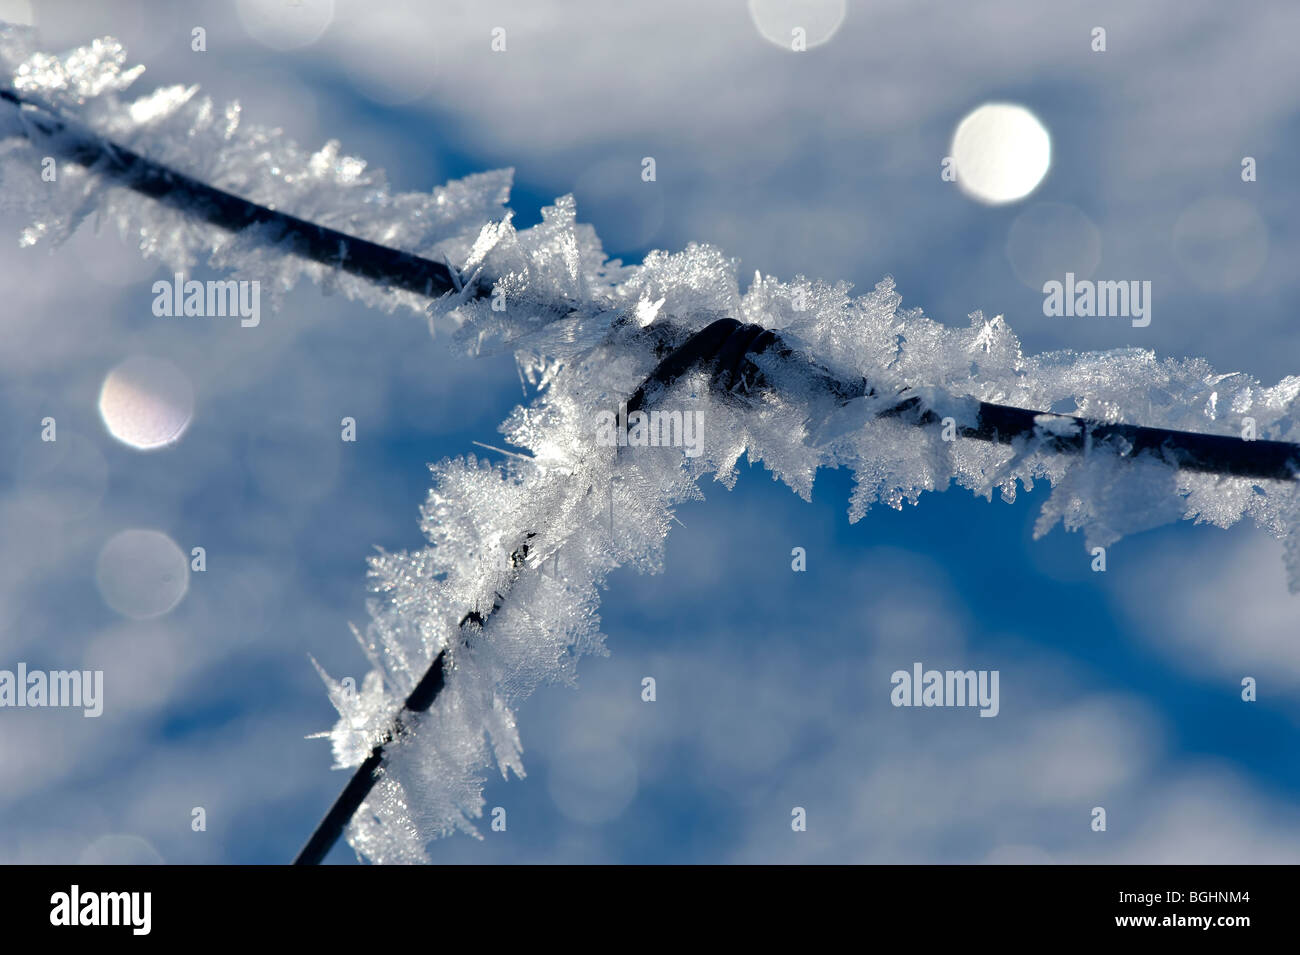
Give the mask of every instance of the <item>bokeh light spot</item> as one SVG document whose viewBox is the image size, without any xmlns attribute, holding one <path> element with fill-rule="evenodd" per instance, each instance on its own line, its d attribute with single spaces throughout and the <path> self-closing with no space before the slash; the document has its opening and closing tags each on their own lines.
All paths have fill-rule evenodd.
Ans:
<svg viewBox="0 0 1300 955">
<path fill-rule="evenodd" d="M 1051 158 L 1050 135 L 1033 113 L 1019 105 L 1006 103 L 989 103 L 980 106 L 965 117 L 956 127 L 950 151 L 955 163 L 958 184 L 967 195 L 987 204 L 1002 204 L 1022 199 L 1035 189 L 1047 173 Z"/>
<path fill-rule="evenodd" d="M 169 361 L 145 356 L 133 356 L 115 367 L 105 378 L 99 398 L 99 412 L 109 432 L 120 441 L 139 450 L 152 450 L 168 446 L 179 440 L 191 420 L 194 404 L 193 388 L 183 372 Z"/>
<path fill-rule="evenodd" d="M 172 610 L 184 598 L 189 582 L 189 564 L 186 556 L 171 538 L 159 531 L 143 529 L 130 529 L 118 533 L 106 543 L 99 554 L 96 570 L 96 579 L 102 597 L 110 607 L 127 617 L 143 619 L 159 616 Z"/>
</svg>

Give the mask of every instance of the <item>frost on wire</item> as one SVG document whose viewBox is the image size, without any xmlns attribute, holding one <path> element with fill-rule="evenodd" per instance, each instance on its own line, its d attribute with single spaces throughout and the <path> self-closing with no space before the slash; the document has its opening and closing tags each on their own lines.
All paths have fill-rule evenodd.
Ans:
<svg viewBox="0 0 1300 955">
<path fill-rule="evenodd" d="M 698 496 L 704 477 L 733 487 L 742 455 L 809 500 L 819 467 L 849 467 L 856 478 L 848 518 L 859 521 L 876 502 L 896 508 L 956 483 L 987 499 L 1050 483 L 1035 535 L 1056 526 L 1083 531 L 1086 547 L 1109 546 L 1125 535 L 1184 518 L 1226 527 L 1246 516 L 1284 542 L 1291 587 L 1300 590 L 1300 499 L 1297 484 L 1190 472 L 1151 457 L 1126 458 L 1105 447 L 1083 455 L 1058 454 L 1033 437 L 1008 445 L 942 437 L 941 429 L 876 414 L 909 396 L 960 425 L 974 425 L 974 399 L 1114 422 L 1241 436 L 1244 418 L 1254 418 L 1258 438 L 1298 442 L 1296 375 L 1268 388 L 1244 373 L 1218 373 L 1201 359 L 1161 360 L 1141 349 L 1025 356 L 1006 321 L 974 314 L 966 328 L 949 327 L 907 308 L 889 278 L 856 297 L 848 284 L 757 276 L 742 290 L 737 261 L 706 245 L 650 254 L 640 266 L 606 259 L 593 227 L 577 223 L 573 197 L 560 197 L 535 228 L 517 230 L 506 207 L 511 171 L 475 175 L 427 193 L 392 193 L 381 174 L 329 144 L 310 154 L 271 131 L 241 125 L 238 106 L 217 108 L 193 87 L 169 87 L 133 100 L 123 95 L 140 73 L 111 38 L 58 57 L 34 51 L 29 31 L 0 34 L 0 53 L 12 87 L 108 138 L 220 188 L 351 234 L 450 264 L 491 295 L 450 295 L 431 303 L 414 293 L 377 287 L 268 243 L 256 228 L 234 236 L 112 185 L 95 172 L 64 165 L 55 184 L 39 181 L 41 153 L 24 137 L 17 108 L 0 109 L 0 172 L 8 214 L 22 214 L 21 243 L 64 240 L 92 213 L 137 240 L 142 253 L 181 270 L 201 259 L 283 293 L 307 276 L 373 308 L 427 311 L 430 323 L 470 353 L 509 348 L 536 395 L 499 429 L 517 452 L 498 465 L 466 457 L 439 462 L 421 519 L 428 547 L 370 558 L 370 624 L 356 635 L 373 668 L 355 692 L 322 674 L 340 718 L 329 736 L 337 767 L 356 767 L 390 731 L 392 718 L 438 652 L 446 650 L 446 685 L 434 705 L 389 744 L 381 778 L 346 833 L 356 852 L 374 862 L 425 862 L 430 839 L 459 830 L 476 835 L 486 771 L 525 775 L 514 711 L 543 682 L 575 683 L 578 656 L 605 652 L 597 610 L 603 581 L 619 565 L 657 572 L 675 505 Z M 594 436 L 598 411 L 614 411 L 656 365 L 649 326 L 665 318 L 689 333 L 724 315 L 780 331 L 786 341 L 837 375 L 869 381 L 876 394 L 840 404 L 791 363 L 756 357 L 771 387 L 745 394 L 722 394 L 696 371 L 655 399 L 705 416 L 703 453 L 598 446 Z M 1043 437 L 1061 428 L 1061 419 L 1043 417 Z M 486 621 L 460 626 L 470 610 Z"/>
</svg>

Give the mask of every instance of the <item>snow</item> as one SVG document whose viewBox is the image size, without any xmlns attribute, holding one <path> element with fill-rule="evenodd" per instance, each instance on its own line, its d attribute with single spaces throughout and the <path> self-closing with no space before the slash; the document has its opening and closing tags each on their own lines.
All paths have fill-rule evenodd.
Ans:
<svg viewBox="0 0 1300 955">
<path fill-rule="evenodd" d="M 429 839 L 457 831 L 476 835 L 486 771 L 525 775 L 515 710 L 541 683 L 573 684 L 580 655 L 603 652 L 598 591 L 611 570 L 628 565 L 655 573 L 677 504 L 697 497 L 707 476 L 731 487 L 741 458 L 761 463 L 803 498 L 811 498 L 818 469 L 844 466 L 856 477 L 848 515 L 855 522 L 880 503 L 896 508 L 956 484 L 979 496 L 1013 501 L 1019 488 L 1051 484 L 1035 531 L 1081 530 L 1087 547 L 1111 546 L 1125 535 L 1185 518 L 1226 527 L 1246 517 L 1284 541 L 1292 588 L 1300 589 L 1300 503 L 1296 484 L 1191 473 L 1150 458 L 1126 459 L 1103 447 L 1073 456 L 1054 451 L 1049 439 L 1073 430 L 1065 415 L 1239 436 L 1249 416 L 1260 438 L 1300 442 L 1296 410 L 1300 376 L 1270 387 L 1243 373 L 1218 373 L 1201 359 L 1162 359 L 1142 349 L 1026 356 L 1005 319 L 974 313 L 965 327 L 945 325 L 907 307 L 889 277 L 859 296 L 845 283 L 758 275 L 742 290 L 738 262 L 706 244 L 650 254 L 640 266 L 607 260 L 593 227 L 579 223 L 573 197 L 560 197 L 534 228 L 517 230 L 506 208 L 510 171 L 473 176 L 426 194 L 391 192 L 381 174 L 330 145 L 310 154 L 271 132 L 241 125 L 237 106 L 219 109 L 190 88 L 173 87 L 128 103 L 120 97 L 135 77 L 118 45 L 106 40 L 58 59 L 32 53 L 28 33 L 13 30 L 0 37 L 0 55 L 24 90 L 74 113 L 88 127 L 210 183 L 308 219 L 453 264 L 493 291 L 488 297 L 448 296 L 431 304 L 407 292 L 378 288 L 264 244 L 256 233 L 230 237 L 66 165 L 55 188 L 36 179 L 41 152 L 22 138 L 6 105 L 0 166 L 6 200 L 25 216 L 24 241 L 60 240 L 92 213 L 139 237 L 141 251 L 180 269 L 201 258 L 282 291 L 309 277 L 375 308 L 427 310 L 430 326 L 470 353 L 509 348 L 534 394 L 500 428 L 515 453 L 495 465 L 470 456 L 431 465 L 433 485 L 420 520 L 429 545 L 417 551 L 379 554 L 370 560 L 370 624 L 357 636 L 374 669 L 353 694 L 322 673 L 340 718 L 329 735 L 337 767 L 355 767 L 390 730 L 390 721 L 437 653 L 447 653 L 446 684 L 436 703 L 389 746 L 384 774 L 346 834 L 357 853 L 374 862 L 425 861 Z M 777 330 L 792 347 L 845 380 L 866 379 L 877 393 L 837 405 L 799 362 L 755 359 L 775 388 L 751 394 L 722 395 L 697 371 L 656 396 L 659 405 L 703 414 L 703 454 L 688 458 L 679 449 L 602 447 L 595 442 L 596 412 L 616 409 L 656 365 L 654 329 L 671 321 L 684 335 L 726 315 Z M 877 414 L 904 397 L 967 425 L 979 400 L 1040 410 L 1036 436 L 1009 446 L 942 437 L 941 429 Z M 509 572 L 500 568 L 527 540 L 530 560 Z M 484 627 L 459 625 L 468 611 L 490 612 Z"/>
</svg>

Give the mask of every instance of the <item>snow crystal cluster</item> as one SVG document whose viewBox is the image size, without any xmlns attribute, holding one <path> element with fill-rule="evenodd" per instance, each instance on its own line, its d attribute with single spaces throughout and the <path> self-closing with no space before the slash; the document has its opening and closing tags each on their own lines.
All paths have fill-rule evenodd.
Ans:
<svg viewBox="0 0 1300 955">
<path fill-rule="evenodd" d="M 1052 486 L 1036 530 L 1082 529 L 1088 546 L 1110 545 L 1123 535 L 1183 518 L 1227 527 L 1245 516 L 1286 541 L 1293 587 L 1300 587 L 1300 500 L 1295 483 L 1214 476 L 1101 449 L 1086 455 L 1061 454 L 1031 437 L 1012 445 L 941 438 L 940 430 L 878 413 L 906 397 L 969 425 L 975 399 L 1040 410 L 1043 437 L 1059 431 L 1063 415 L 1240 436 L 1245 418 L 1253 418 L 1258 437 L 1297 443 L 1300 376 L 1267 388 L 1246 374 L 1218 374 L 1202 359 L 1160 360 L 1144 349 L 1025 356 L 1005 321 L 974 314 L 967 328 L 948 327 L 906 308 L 889 278 L 862 296 L 843 283 L 757 276 L 742 290 L 737 262 L 708 245 L 651 254 L 639 266 L 606 259 L 594 229 L 578 223 L 572 197 L 560 198 L 537 226 L 519 231 L 505 208 L 510 172 L 478 175 L 427 194 L 392 194 L 379 175 L 330 146 L 310 155 L 266 131 L 240 127 L 238 108 L 216 109 L 192 88 L 170 88 L 127 103 L 120 95 L 137 75 L 110 39 L 58 59 L 27 50 L 25 34 L 8 33 L 0 44 L 15 87 L 67 112 L 95 131 L 215 185 L 306 218 L 452 264 L 493 290 L 481 298 L 455 294 L 433 302 L 345 277 L 279 249 L 195 223 L 82 171 L 59 189 L 13 186 L 40 166 L 14 115 L 2 115 L 4 193 L 29 204 L 23 242 L 62 237 L 93 211 L 140 238 L 142 251 L 180 267 L 200 256 L 287 289 L 301 276 L 328 282 L 370 306 L 427 308 L 430 322 L 472 353 L 509 347 L 537 395 L 500 429 L 517 451 L 498 466 L 470 457 L 438 463 L 421 523 L 430 544 L 415 552 L 383 553 L 371 560 L 371 622 L 358 637 L 374 668 L 354 693 L 325 677 L 340 717 L 330 736 L 338 767 L 356 767 L 392 729 L 392 719 L 438 652 L 446 652 L 446 686 L 428 713 L 402 718 L 407 729 L 389 744 L 382 778 L 346 833 L 353 848 L 373 862 L 425 862 L 428 840 L 459 829 L 474 835 L 487 769 L 524 775 L 515 710 L 541 682 L 573 682 L 579 655 L 603 652 L 597 609 L 603 580 L 617 566 L 656 571 L 676 504 L 696 496 L 707 475 L 731 487 L 742 455 L 808 499 L 819 467 L 849 467 L 857 480 L 848 515 L 857 521 L 878 501 L 896 508 L 954 484 L 1008 501 L 1040 480 Z M 841 403 L 817 385 L 805 362 L 755 358 L 771 387 L 723 393 L 698 369 L 651 397 L 657 406 L 702 414 L 707 425 L 698 457 L 670 447 L 610 447 L 596 440 L 597 415 L 617 408 L 653 369 L 664 348 L 724 315 L 777 330 L 789 345 L 840 379 L 870 381 L 875 393 Z"/>
<path fill-rule="evenodd" d="M 0 26 L 0 86 L 75 121 L 75 126 L 223 190 L 337 230 L 435 259 L 463 257 L 484 222 L 502 217 L 511 182 L 510 170 L 482 173 L 425 193 L 392 193 L 382 173 L 369 170 L 363 160 L 342 155 L 336 141 L 315 152 L 304 151 L 277 131 L 242 124 L 238 103 L 219 107 L 194 86 L 168 86 L 129 100 L 124 94 L 143 72 L 143 66 L 128 67 L 123 45 L 108 37 L 59 56 L 37 51 L 30 28 Z M 261 279 L 261 288 L 272 293 L 272 305 L 304 276 L 374 308 L 424 310 L 428 300 L 412 292 L 381 288 L 332 267 L 294 256 L 253 229 L 236 236 L 162 204 L 144 201 L 130 190 L 111 186 L 103 174 L 67 162 L 59 163 L 55 181 L 42 180 L 44 150 L 39 136 L 26 137 L 33 121 L 10 103 L 0 107 L 0 205 L 6 216 L 26 223 L 19 238 L 23 245 L 65 240 L 91 215 L 138 243 L 141 253 L 183 271 L 202 261 L 240 278 Z"/>
</svg>

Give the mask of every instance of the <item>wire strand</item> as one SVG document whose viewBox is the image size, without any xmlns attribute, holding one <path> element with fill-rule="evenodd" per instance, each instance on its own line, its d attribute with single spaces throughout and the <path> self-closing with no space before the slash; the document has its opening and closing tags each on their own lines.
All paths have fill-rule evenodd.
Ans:
<svg viewBox="0 0 1300 955">
<path fill-rule="evenodd" d="M 136 192 L 227 231 L 238 232 L 257 225 L 268 229 L 268 240 L 288 241 L 296 254 L 376 283 L 433 298 L 461 289 L 463 283 L 448 265 L 366 240 L 266 207 L 209 185 L 81 128 L 47 108 L 8 89 L 0 89 L 0 99 L 18 106 L 25 113 L 25 131 L 37 130 L 55 155 L 99 173 Z M 475 288 L 473 295 L 484 295 L 486 290 Z"/>
<path fill-rule="evenodd" d="M 461 290 L 464 284 L 453 267 L 334 230 L 227 193 L 84 130 L 40 104 L 1 88 L 0 97 L 24 111 L 24 133 L 37 132 L 56 154 L 108 177 L 118 184 L 229 232 L 256 226 L 269 227 L 273 236 L 290 242 L 295 253 L 373 282 L 434 298 Z M 1300 445 L 1091 420 L 1075 416 L 1050 415 L 1068 427 L 1041 428 L 1042 412 L 979 401 L 974 424 L 954 429 L 964 438 L 1006 444 L 1033 440 L 1049 451 L 1078 454 L 1107 447 L 1123 457 L 1150 456 L 1185 469 L 1251 479 L 1295 480 L 1300 472 Z M 640 409 L 694 367 L 712 366 L 714 386 L 728 392 L 766 388 L 769 382 L 751 358 L 771 351 L 781 361 L 800 362 L 841 405 L 859 397 L 880 397 L 865 380 L 844 380 L 797 352 L 774 331 L 723 317 L 694 333 L 667 354 L 627 400 L 628 414 Z M 388 745 L 409 731 L 410 725 L 432 706 L 446 683 L 447 649 L 440 650 L 365 761 L 360 765 L 294 860 L 295 865 L 321 864 L 378 781 Z M 878 416 L 900 418 L 919 426 L 938 425 L 943 419 L 914 396 L 887 405 Z M 483 629 L 506 595 L 498 591 L 491 610 L 467 612 L 458 625 L 463 635 Z M 531 532 L 511 556 L 512 572 L 506 592 L 528 560 Z M 685 332 L 665 319 L 653 324 L 666 339 L 680 339 Z M 480 297 L 488 292 L 481 284 L 467 294 Z"/>
</svg>

